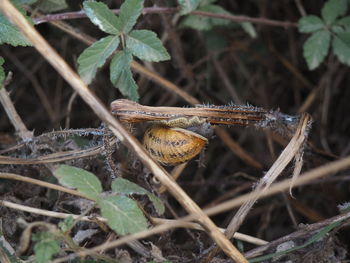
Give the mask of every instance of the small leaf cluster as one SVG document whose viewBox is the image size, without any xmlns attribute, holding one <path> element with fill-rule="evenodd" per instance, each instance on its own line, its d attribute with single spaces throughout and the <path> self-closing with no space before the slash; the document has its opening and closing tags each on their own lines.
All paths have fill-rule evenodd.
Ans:
<svg viewBox="0 0 350 263">
<path fill-rule="evenodd" d="M 301 18 L 298 23 L 298 28 L 301 33 L 311 33 L 311 36 L 306 41 L 303 46 L 303 55 L 310 70 L 316 69 L 324 60 L 328 54 L 331 46 L 334 54 L 339 60 L 341 62 L 347 65 L 350 65 L 350 16 L 343 16 L 347 13 L 348 5 L 347 0 L 328 0 L 321 10 L 321 17 L 313 15 L 306 16 Z"/>
<path fill-rule="evenodd" d="M 147 221 L 142 211 L 139 207 L 137 202 L 129 196 L 135 194 L 140 195 L 146 195 L 152 203 L 158 214 L 164 213 L 164 206 L 160 199 L 153 194 L 139 186 L 123 178 L 117 178 L 112 183 L 112 194 L 106 197 L 102 197 L 102 187 L 100 182 L 94 174 L 79 168 L 65 165 L 61 165 L 54 171 L 54 175 L 58 178 L 60 184 L 70 188 L 75 188 L 80 192 L 95 201 L 98 207 L 100 208 L 102 216 L 106 218 L 110 228 L 120 235 L 132 234 L 141 231 L 146 230 L 148 225 Z"/>
<path fill-rule="evenodd" d="M 53 234 L 49 232 L 39 232 L 35 234 L 33 234 L 32 240 L 37 243 L 35 243 L 34 247 L 34 251 L 37 263 L 45 263 L 52 259 L 53 255 L 58 253 L 60 251 L 60 247 L 58 242 Z"/>
<path fill-rule="evenodd" d="M 3 44 L 8 44 L 14 46 L 30 46 L 32 45 L 22 34 L 16 26 L 11 23 L 4 15 L 0 13 L 0 45 Z M 13 3 L 20 12 L 25 16 L 28 21 L 32 23 L 32 20 L 26 15 L 26 11 L 21 7 L 22 4 L 26 4 L 26 1 L 14 0 L 13 1 Z"/>
<path fill-rule="evenodd" d="M 115 15 L 103 2 L 85 1 L 83 7 L 86 14 L 93 23 L 109 35 L 97 41 L 82 52 L 78 59 L 78 72 L 86 84 L 90 84 L 95 76 L 98 68 L 102 67 L 106 61 L 117 49 L 121 43 L 121 49 L 114 55 L 110 64 L 110 79 L 114 86 L 119 89 L 122 94 L 135 101 L 139 99 L 137 87 L 131 71 L 130 66 L 134 55 L 140 59 L 153 62 L 157 62 L 170 59 L 171 58 L 159 39 L 154 32 L 147 30 L 132 30 L 143 9 L 143 0 L 127 0 L 121 5 L 119 16 Z"/>
<path fill-rule="evenodd" d="M 207 31 L 217 26 L 227 26 L 233 23 L 226 19 L 222 19 L 218 18 L 193 15 L 188 15 L 182 20 L 181 25 L 187 27 L 197 30 L 203 31 Z M 180 14 L 187 14 L 195 10 L 200 11 L 216 14 L 233 15 L 228 11 L 222 7 L 214 4 L 217 0 L 208 0 L 186 1 L 178 0 L 181 7 Z M 257 37 L 257 34 L 252 24 L 248 22 L 239 23 L 243 30 L 253 38 Z"/>
</svg>

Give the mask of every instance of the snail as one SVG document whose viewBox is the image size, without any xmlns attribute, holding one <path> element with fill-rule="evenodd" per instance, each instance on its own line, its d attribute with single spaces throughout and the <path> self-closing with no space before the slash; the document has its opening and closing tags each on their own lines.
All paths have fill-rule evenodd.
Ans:
<svg viewBox="0 0 350 263">
<path fill-rule="evenodd" d="M 154 159 L 164 166 L 174 166 L 188 161 L 198 155 L 204 148 L 212 134 L 213 133 L 212 126 L 203 119 L 196 117 L 187 118 L 183 117 L 182 118 L 178 118 L 167 120 L 158 121 L 154 122 L 152 126 L 145 131 L 143 143 L 145 148 Z"/>
<path fill-rule="evenodd" d="M 236 105 L 232 104 L 226 105 L 196 105 L 196 107 L 187 107 L 183 108 L 177 107 L 155 107 L 142 105 L 135 102 L 123 99 L 119 99 L 111 102 L 111 112 L 123 122 L 132 123 L 145 122 L 152 122 L 153 124 L 146 132 L 144 136 L 144 146 L 153 158 L 162 164 L 170 166 L 177 165 L 187 161 L 198 155 L 203 149 L 214 131 L 211 125 L 228 125 L 251 126 L 259 128 L 269 128 L 285 137 L 291 137 L 297 129 L 300 118 L 300 116 L 293 116 L 284 114 L 278 111 L 271 110 L 267 110 L 249 105 Z"/>
</svg>

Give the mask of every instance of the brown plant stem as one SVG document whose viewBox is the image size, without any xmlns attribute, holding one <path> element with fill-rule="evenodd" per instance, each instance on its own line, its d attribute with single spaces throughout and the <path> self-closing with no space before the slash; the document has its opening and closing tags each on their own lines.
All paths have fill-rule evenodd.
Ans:
<svg viewBox="0 0 350 263">
<path fill-rule="evenodd" d="M 206 227 L 208 233 L 218 245 L 233 261 L 242 262 L 248 262 L 245 258 L 233 244 L 225 237 L 211 220 L 200 208 L 183 190 L 176 182 L 171 179 L 169 175 L 164 169 L 154 162 L 141 145 L 123 126 L 120 122 L 116 120 L 100 101 L 88 88 L 85 84 L 79 77 L 47 42 L 34 28 L 13 5 L 9 0 L 2 0 L 0 3 L 0 9 L 5 16 L 11 20 L 20 30 L 43 56 L 75 90 L 94 111 L 100 119 L 104 121 L 115 135 L 125 144 L 138 155 L 141 160 L 161 183 L 165 185 L 168 189 L 188 213 L 192 213 L 196 215 L 198 221 Z"/>
<path fill-rule="evenodd" d="M 238 23 L 245 22 L 250 22 L 256 24 L 261 24 L 270 26 L 285 27 L 283 28 L 292 27 L 297 27 L 297 23 L 292 22 L 288 21 L 281 21 L 273 20 L 266 18 L 257 18 L 249 17 L 241 15 L 236 15 L 220 14 L 201 11 L 194 11 L 189 14 L 198 16 L 216 18 L 228 20 Z M 34 24 L 39 24 L 48 22 L 52 21 L 77 19 L 87 17 L 83 10 L 75 12 L 69 12 L 57 14 L 53 14 L 45 15 L 33 19 Z M 165 7 L 160 7 L 154 6 L 152 7 L 147 7 L 143 9 L 142 13 L 143 15 L 148 14 L 153 14 L 166 13 L 173 14 L 179 11 L 179 8 Z M 117 14 L 121 11 L 118 9 L 114 9 L 111 11 Z"/>
</svg>

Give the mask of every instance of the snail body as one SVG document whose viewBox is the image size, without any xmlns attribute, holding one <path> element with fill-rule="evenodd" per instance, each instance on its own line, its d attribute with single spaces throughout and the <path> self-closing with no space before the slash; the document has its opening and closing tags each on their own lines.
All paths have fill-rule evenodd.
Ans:
<svg viewBox="0 0 350 263">
<path fill-rule="evenodd" d="M 183 122 L 178 120 L 173 120 L 170 122 L 164 122 L 156 123 L 146 130 L 143 141 L 145 148 L 154 159 L 163 165 L 168 166 L 174 166 L 188 161 L 198 155 L 203 149 L 208 142 L 207 138 L 197 132 L 198 129 L 203 130 L 207 133 L 206 129 L 212 131 L 208 127 L 209 124 L 202 122 L 198 124 L 198 120 L 190 121 L 190 124 L 183 124 Z M 186 118 L 186 123 L 189 121 Z"/>
</svg>

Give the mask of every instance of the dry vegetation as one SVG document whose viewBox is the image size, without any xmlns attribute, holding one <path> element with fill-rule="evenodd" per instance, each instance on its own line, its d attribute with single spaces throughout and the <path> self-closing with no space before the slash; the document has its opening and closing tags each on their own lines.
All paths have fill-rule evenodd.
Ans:
<svg viewBox="0 0 350 263">
<path fill-rule="evenodd" d="M 10 95 L 1 89 L 0 128 L 0 200 L 0 232 L 5 240 L 0 247 L 0 261 L 11 262 L 5 252 L 4 243 L 21 253 L 21 259 L 33 259 L 33 241 L 24 249 L 20 247 L 20 239 L 25 227 L 31 226 L 33 231 L 54 229 L 67 214 L 96 216 L 80 218 L 66 237 L 65 242 L 56 258 L 56 262 L 73 252 L 81 251 L 81 255 L 91 254 L 92 262 L 164 262 L 230 262 L 243 256 L 251 258 L 276 252 L 277 246 L 301 246 L 323 230 L 322 238 L 278 258 L 264 260 L 265 262 L 347 262 L 349 245 L 348 212 L 340 214 L 337 206 L 350 200 L 349 178 L 350 126 L 350 110 L 349 67 L 343 64 L 331 53 L 317 70 L 309 71 L 303 57 L 303 44 L 307 36 L 298 32 L 296 21 L 306 13 L 319 15 L 324 1 L 281 0 L 277 1 L 220 1 L 216 3 L 234 14 L 244 14 L 246 18 L 232 17 L 238 21 L 252 21 L 258 36 L 253 39 L 235 23 L 225 27 L 216 27 L 206 32 L 180 27 L 181 19 L 174 10 L 150 9 L 139 18 L 136 28 L 149 29 L 157 33 L 171 56 L 171 60 L 153 64 L 136 61 L 131 65 L 139 90 L 141 104 L 155 106 L 186 106 L 200 103 L 222 105 L 232 102 L 253 105 L 294 115 L 306 112 L 310 115 L 302 115 L 299 125 L 290 138 L 262 129 L 231 126 L 218 128 L 201 156 L 180 167 L 161 169 L 148 157 L 128 131 L 140 140 L 148 124 L 125 125 L 126 130 L 105 111 L 113 100 L 123 98 L 119 91 L 110 84 L 108 65 L 99 70 L 88 90 L 35 34 L 29 27 L 19 26 L 34 43 L 35 48 L 0 46 L 6 72 L 12 72 L 4 86 Z M 134 182 L 160 197 L 166 207 L 165 213 L 159 217 L 146 196 L 135 195 L 134 198 L 143 209 L 153 230 L 138 235 L 139 241 L 118 236 L 108 228 L 98 209 L 86 210 L 90 203 L 79 192 L 62 187 L 53 190 L 49 183 L 59 184 L 52 173 L 60 163 L 89 170 L 101 180 L 104 191 L 110 191 L 112 178 L 122 177 Z M 34 27 L 72 68 L 76 68 L 77 58 L 86 47 L 105 35 L 85 17 L 77 19 L 47 21 Z M 234 248 L 218 231 L 215 225 L 224 228 L 231 226 L 231 234 L 237 231 L 239 241 L 233 239 Z M 84 230 L 89 230 L 84 239 L 72 246 L 69 237 L 76 237 Z M 82 1 L 67 1 L 71 12 L 80 11 Z M 164 1 L 146 1 L 145 7 L 164 6 Z M 103 1 L 111 8 L 119 8 L 121 1 Z M 180 175 L 175 183 L 167 178 L 167 172 Z M 226 253 L 216 250 L 214 239 Z M 310 123 L 308 117 L 312 115 L 312 127 L 308 134 Z M 33 18 L 43 16 L 33 11 Z M 288 191 L 293 180 L 292 196 Z M 26 207 L 42 209 L 26 211 Z M 215 226 L 205 214 L 210 214 Z M 323 229 L 332 226 L 328 234 Z M 272 184 L 274 180 L 281 181 L 278 185 Z"/>
</svg>

